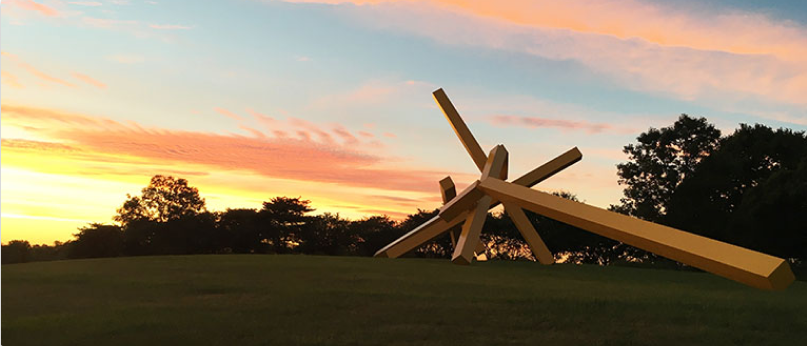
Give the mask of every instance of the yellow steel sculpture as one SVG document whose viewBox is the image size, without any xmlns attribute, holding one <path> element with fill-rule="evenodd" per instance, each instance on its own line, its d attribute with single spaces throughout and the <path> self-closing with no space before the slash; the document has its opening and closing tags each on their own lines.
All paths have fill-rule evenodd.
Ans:
<svg viewBox="0 0 807 346">
<path fill-rule="evenodd" d="M 501 203 L 539 262 L 546 265 L 554 263 L 554 258 L 524 213 L 524 209 L 639 248 L 753 287 L 772 290 L 786 289 L 795 278 L 787 262 L 783 259 L 679 230 L 544 193 L 529 188 L 580 160 L 583 156 L 578 149 L 574 148 L 510 182 L 506 182 L 508 171 L 508 153 L 503 145 L 496 146 L 486 155 L 442 89 L 438 89 L 432 93 L 455 132 L 481 173 L 481 178 L 457 194 L 450 176 L 440 181 L 440 189 L 444 204 L 438 215 L 378 251 L 374 256 L 396 258 L 450 230 L 454 250 L 451 262 L 458 264 L 470 264 L 474 254 L 484 251 L 480 236 L 488 210 Z"/>
</svg>

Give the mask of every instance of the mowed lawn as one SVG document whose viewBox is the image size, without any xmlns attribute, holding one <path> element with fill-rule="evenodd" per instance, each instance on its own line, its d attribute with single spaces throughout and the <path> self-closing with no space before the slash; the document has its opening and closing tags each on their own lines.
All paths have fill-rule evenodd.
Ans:
<svg viewBox="0 0 807 346">
<path fill-rule="evenodd" d="M 784 292 L 759 291 L 709 274 L 636 268 L 563 265 L 546 266 L 527 262 L 486 262 L 464 267 L 452 265 L 448 260 L 252 255 L 213 255 L 122 258 L 34 263 L 2 266 L 2 345 L 341 345 L 584 345 L 797 345 L 807 341 L 807 282 L 796 282 Z"/>
</svg>

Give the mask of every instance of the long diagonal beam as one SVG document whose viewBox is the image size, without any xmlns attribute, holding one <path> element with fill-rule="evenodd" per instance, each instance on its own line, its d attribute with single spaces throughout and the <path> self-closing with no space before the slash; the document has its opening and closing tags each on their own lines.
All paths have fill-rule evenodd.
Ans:
<svg viewBox="0 0 807 346">
<path fill-rule="evenodd" d="M 471 212 L 466 211 L 451 221 L 446 221 L 436 216 L 376 252 L 374 257 L 383 257 L 396 258 L 435 238 L 448 230 L 452 227 L 461 223 Z M 581 152 L 575 147 L 555 158 L 518 178 L 512 183 L 530 187 L 547 179 L 564 168 L 569 166 L 581 160 L 582 156 Z M 494 201 L 489 208 L 493 208 L 499 204 L 499 201 Z"/>
<path fill-rule="evenodd" d="M 785 289 L 795 278 L 787 262 L 779 258 L 672 228 L 638 219 L 581 203 L 565 199 L 532 189 L 493 178 L 486 178 L 477 187 L 494 198 L 517 204 L 524 208 L 556 220 L 657 254 L 751 286 L 763 289 Z"/>
<path fill-rule="evenodd" d="M 472 134 L 454 106 L 448 98 L 444 91 L 440 88 L 433 92 L 433 97 L 440 107 L 463 145 L 480 171 L 482 171 L 487 160 L 487 157 L 477 141 Z"/>
</svg>

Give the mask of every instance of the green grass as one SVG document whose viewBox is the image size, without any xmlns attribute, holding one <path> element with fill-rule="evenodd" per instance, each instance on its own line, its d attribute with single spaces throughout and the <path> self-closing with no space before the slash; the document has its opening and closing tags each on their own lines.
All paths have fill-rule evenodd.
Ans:
<svg viewBox="0 0 807 346">
<path fill-rule="evenodd" d="M 547 266 L 525 262 L 487 262 L 465 267 L 451 265 L 448 260 L 347 258 L 340 257 L 246 255 L 215 255 L 124 258 L 46 262 L 2 266 L 2 345 L 355 345 L 500 345 L 504 344 L 555 345 L 756 345 L 797 344 L 807 339 L 807 282 L 796 282 L 784 292 L 759 291 L 709 274 L 633 268 L 562 265 Z"/>
</svg>

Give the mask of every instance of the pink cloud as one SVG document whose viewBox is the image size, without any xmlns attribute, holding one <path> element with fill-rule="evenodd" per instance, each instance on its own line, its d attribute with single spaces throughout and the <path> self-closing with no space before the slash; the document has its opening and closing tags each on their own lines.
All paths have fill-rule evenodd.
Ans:
<svg viewBox="0 0 807 346">
<path fill-rule="evenodd" d="M 55 17 L 61 15 L 58 11 L 53 8 L 43 4 L 30 0 L 7 0 L 6 4 L 12 5 L 25 10 L 37 12 L 45 16 L 51 17 Z"/>
<path fill-rule="evenodd" d="M 234 120 L 240 121 L 244 119 L 240 116 L 226 109 L 217 107 L 214 107 L 214 111 L 215 111 L 225 116 Z"/>
<path fill-rule="evenodd" d="M 83 81 L 89 84 L 102 89 L 107 87 L 107 85 L 87 75 L 76 72 L 74 72 L 73 75 L 74 77 Z"/>
<path fill-rule="evenodd" d="M 239 128 L 248 132 L 253 135 L 253 137 L 265 139 L 267 137 L 264 133 L 260 131 L 244 125 L 239 125 Z"/>
<path fill-rule="evenodd" d="M 723 107 L 726 99 L 753 99 L 798 105 L 807 104 L 807 39 L 807 28 L 794 22 L 769 18 L 763 14 L 738 11 L 706 14 L 696 9 L 656 2 L 630 0 L 592 3 L 584 0 L 555 1 L 549 0 L 517 0 L 500 3 L 481 0 L 367 1 L 326 1 L 305 2 L 350 3 L 361 5 L 351 18 L 374 29 L 395 30 L 430 38 L 442 44 L 473 46 L 532 55 L 546 59 L 577 62 L 627 88 L 690 101 L 700 101 L 717 108 Z"/>
<path fill-rule="evenodd" d="M 356 144 L 360 141 L 346 129 L 342 126 L 338 124 L 334 126 L 333 131 L 335 133 L 343 139 L 344 143 L 350 145 Z"/>
<path fill-rule="evenodd" d="M 369 138 L 374 138 L 375 136 L 375 135 L 369 132 L 363 131 L 359 131 L 358 134 L 364 137 Z"/>
<path fill-rule="evenodd" d="M 319 128 L 317 125 L 306 120 L 292 117 L 289 117 L 288 120 L 293 126 L 305 129 L 306 131 L 297 131 L 298 135 L 304 136 L 305 140 L 311 140 L 310 132 L 316 134 L 319 139 L 324 143 L 329 144 L 335 143 L 333 137 L 328 133 Z M 301 135 L 301 132 L 305 132 L 305 135 Z"/>
<path fill-rule="evenodd" d="M 620 132 L 629 133 L 636 132 L 632 129 L 620 129 L 612 125 L 603 123 L 593 123 L 585 121 L 576 121 L 560 119 L 555 119 L 536 117 L 526 117 L 510 115 L 496 115 L 489 118 L 492 125 L 501 126 L 514 126 L 532 128 L 557 128 L 566 131 L 584 131 L 590 134 L 594 134 L 604 132 Z"/>
<path fill-rule="evenodd" d="M 16 63 L 16 65 L 25 70 L 32 75 L 42 80 L 47 82 L 59 84 L 70 87 L 75 87 L 75 85 L 62 79 L 52 76 L 42 71 L 41 71 L 29 64 L 24 61 L 16 55 L 3 51 L 1 55 L 7 57 Z"/>
<path fill-rule="evenodd" d="M 56 143 L 51 146 L 40 146 L 42 150 L 64 150 L 65 146 L 88 153 L 106 154 L 108 158 L 121 156 L 140 158 L 151 162 L 203 164 L 221 170 L 249 170 L 268 177 L 326 183 L 334 183 L 352 186 L 407 191 L 434 192 L 436 182 L 446 173 L 422 169 L 401 167 L 396 164 L 387 164 L 382 157 L 368 154 L 355 147 L 348 148 L 322 144 L 311 141 L 288 138 L 260 138 L 200 132 L 180 131 L 153 128 L 149 129 L 120 123 L 110 119 L 20 106 L 2 105 L 3 122 L 28 127 L 32 131 L 52 139 Z"/>
<path fill-rule="evenodd" d="M 383 133 L 384 136 L 390 138 L 394 138 L 398 137 L 394 134 L 389 132 L 387 132 Z"/>
</svg>

